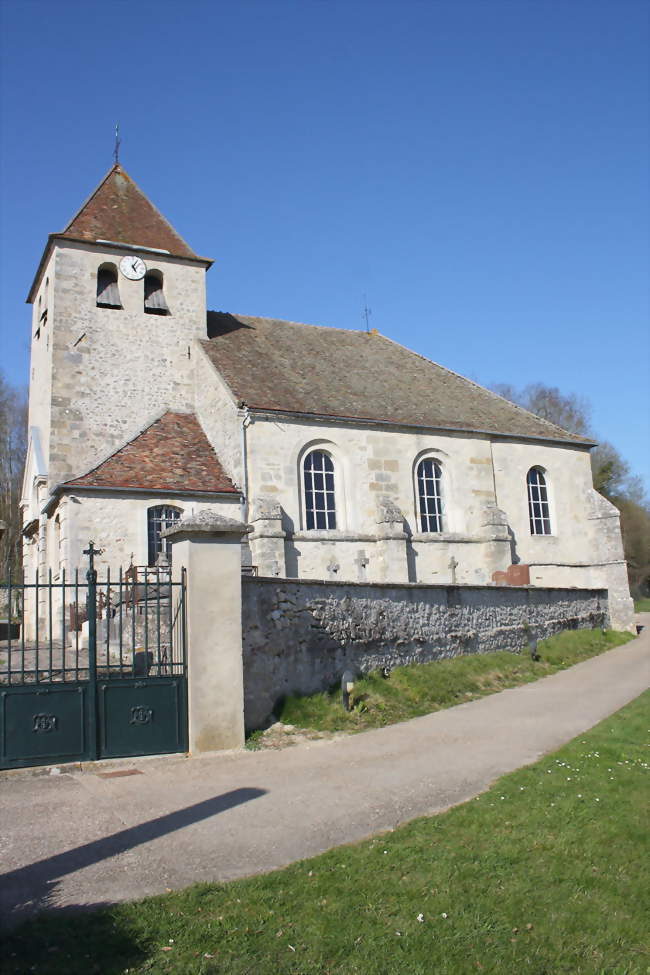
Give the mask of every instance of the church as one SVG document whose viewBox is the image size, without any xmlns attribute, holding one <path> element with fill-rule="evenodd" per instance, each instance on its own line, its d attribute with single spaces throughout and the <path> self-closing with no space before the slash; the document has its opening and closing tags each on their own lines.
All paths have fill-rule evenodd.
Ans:
<svg viewBox="0 0 650 975">
<path fill-rule="evenodd" d="M 607 588 L 611 626 L 630 629 L 632 613 L 617 510 L 593 489 L 589 453 L 593 443 L 563 430 L 374 331 L 352 331 L 206 310 L 205 276 L 213 262 L 196 254 L 117 163 L 61 232 L 50 233 L 27 300 L 32 306 L 28 453 L 22 499 L 25 573 L 58 576 L 84 564 L 82 553 L 90 538 L 102 552 L 96 563 L 99 570 L 155 566 L 171 555 L 165 531 L 182 517 L 212 511 L 250 525 L 242 550 L 242 572 L 247 575 L 371 584 Z"/>
</svg>

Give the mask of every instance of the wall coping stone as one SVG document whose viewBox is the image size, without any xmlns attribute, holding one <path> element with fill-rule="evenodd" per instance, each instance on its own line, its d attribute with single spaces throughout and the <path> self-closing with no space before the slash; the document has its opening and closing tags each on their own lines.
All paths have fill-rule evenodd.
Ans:
<svg viewBox="0 0 650 975">
<path fill-rule="evenodd" d="M 290 584 L 305 586 L 328 586 L 334 588 L 351 587 L 377 589 L 450 590 L 456 591 L 477 590 L 482 590 L 502 592 L 514 591 L 530 591 L 536 593 L 569 591 L 596 594 L 607 597 L 608 590 L 604 588 L 592 587 L 592 588 L 565 586 L 504 585 L 490 584 L 457 584 L 431 583 L 391 582 L 376 582 L 366 581 L 285 577 L 271 576 L 242 576 L 242 582 L 248 585 L 259 583 L 279 585 Z"/>
</svg>

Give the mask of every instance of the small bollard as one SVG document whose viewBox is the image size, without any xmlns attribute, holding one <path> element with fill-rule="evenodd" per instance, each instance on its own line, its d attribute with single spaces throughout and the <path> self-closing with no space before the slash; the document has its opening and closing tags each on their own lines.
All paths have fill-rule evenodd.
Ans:
<svg viewBox="0 0 650 975">
<path fill-rule="evenodd" d="M 531 658 L 534 661 L 538 661 L 541 659 L 538 650 L 538 638 L 529 634 L 528 639 L 528 644 L 530 652 Z"/>
<path fill-rule="evenodd" d="M 349 712 L 352 708 L 352 693 L 354 689 L 354 674 L 350 671 L 346 669 L 341 678 L 342 703 L 345 710 Z"/>
</svg>

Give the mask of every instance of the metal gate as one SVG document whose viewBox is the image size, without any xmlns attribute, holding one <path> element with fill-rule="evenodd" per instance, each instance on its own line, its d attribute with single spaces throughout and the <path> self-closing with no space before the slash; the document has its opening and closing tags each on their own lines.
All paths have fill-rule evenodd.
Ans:
<svg viewBox="0 0 650 975">
<path fill-rule="evenodd" d="M 185 751 L 187 745 L 186 619 L 186 580 L 184 568 L 175 582 L 170 567 L 164 563 L 153 568 L 132 566 L 112 579 L 110 572 L 99 582 L 93 561 L 98 552 L 91 541 L 86 552 L 90 564 L 82 582 L 78 570 L 68 579 L 64 571 L 54 580 L 50 570 L 46 581 L 9 580 L 0 586 L 0 607 L 7 606 L 7 623 L 1 623 L 0 642 L 0 768 L 6 768 Z"/>
</svg>

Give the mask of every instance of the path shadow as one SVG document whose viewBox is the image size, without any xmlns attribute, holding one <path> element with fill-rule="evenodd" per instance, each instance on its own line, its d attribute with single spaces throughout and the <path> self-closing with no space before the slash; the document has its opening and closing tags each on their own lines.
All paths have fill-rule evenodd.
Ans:
<svg viewBox="0 0 650 975">
<path fill-rule="evenodd" d="M 107 860 L 126 851 L 216 815 L 238 805 L 263 796 L 268 790 L 256 788 L 239 788 L 137 825 L 0 875 L 0 925 L 6 928 L 12 927 L 31 916 L 45 910 L 53 909 L 53 898 L 61 878 L 94 864 Z"/>
</svg>

